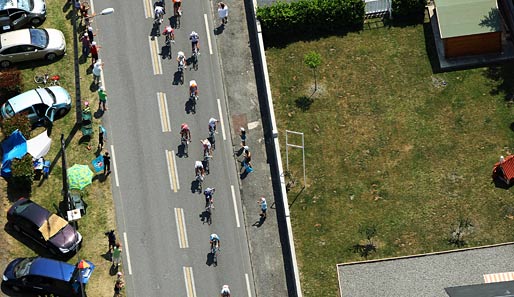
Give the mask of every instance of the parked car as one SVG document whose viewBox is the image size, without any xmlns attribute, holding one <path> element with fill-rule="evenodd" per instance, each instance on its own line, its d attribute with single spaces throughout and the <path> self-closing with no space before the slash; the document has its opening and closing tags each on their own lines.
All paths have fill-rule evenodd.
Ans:
<svg viewBox="0 0 514 297">
<path fill-rule="evenodd" d="M 35 26 L 42 24 L 46 18 L 46 4 L 44 0 L 0 0 L 0 16 L 9 16 L 13 20 L 23 19 L 24 25 L 29 24 Z"/>
<path fill-rule="evenodd" d="M 20 198 L 10 208 L 7 213 L 7 217 L 8 221 L 16 232 L 25 234 L 34 241 L 46 248 L 53 254 L 58 255 L 69 255 L 70 253 L 79 249 L 82 238 L 81 234 L 72 226 L 67 221 L 32 201 L 25 198 Z"/>
<path fill-rule="evenodd" d="M 34 60 L 45 59 L 49 61 L 54 61 L 59 57 L 64 55 L 66 51 L 66 44 L 64 34 L 60 31 L 56 29 L 39 29 L 33 28 L 31 29 L 22 29 L 0 34 L 0 66 L 4 68 L 8 67 L 13 63 Z"/>
<path fill-rule="evenodd" d="M 33 89 L 18 95 L 10 99 L 0 107 L 0 113 L 3 118 L 10 118 L 19 113 L 26 114 L 30 122 L 35 126 L 47 124 L 63 117 L 71 110 L 71 96 L 65 89 L 59 86 L 50 86 L 52 87 L 39 88 Z"/>
<path fill-rule="evenodd" d="M 95 267 L 93 263 L 86 261 L 87 267 L 79 269 L 79 265 L 72 265 L 65 262 L 39 257 L 34 257 L 30 258 L 18 258 L 9 263 L 4 272 L 2 279 L 4 285 L 18 292 L 34 292 L 40 294 L 52 294 L 64 297 L 71 296 L 82 296 L 82 290 L 87 283 Z"/>
</svg>

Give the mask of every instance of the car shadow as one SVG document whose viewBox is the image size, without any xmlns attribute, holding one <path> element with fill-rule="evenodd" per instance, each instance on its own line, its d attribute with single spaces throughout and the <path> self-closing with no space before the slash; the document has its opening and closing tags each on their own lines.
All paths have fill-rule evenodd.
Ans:
<svg viewBox="0 0 514 297">
<path fill-rule="evenodd" d="M 9 69 L 14 67 L 19 70 L 28 70 L 26 69 L 34 70 L 41 67 L 46 66 L 48 66 L 59 61 L 64 57 L 62 56 L 61 56 L 52 61 L 44 60 L 34 60 L 23 62 L 19 62 L 7 68 L 1 68 L 1 70 Z M 59 73 L 55 73 L 53 74 L 57 74 Z"/>
<path fill-rule="evenodd" d="M 40 294 L 23 292 L 17 292 L 15 291 L 3 282 L 2 283 L 0 289 L 4 295 L 5 294 L 6 296 L 15 297 L 37 297 L 42 295 Z"/>
</svg>

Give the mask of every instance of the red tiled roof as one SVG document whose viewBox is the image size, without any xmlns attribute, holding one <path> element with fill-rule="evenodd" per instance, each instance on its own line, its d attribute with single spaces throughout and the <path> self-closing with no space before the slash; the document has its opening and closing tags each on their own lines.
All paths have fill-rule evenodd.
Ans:
<svg viewBox="0 0 514 297">
<path fill-rule="evenodd" d="M 501 166 L 502 169 L 504 173 L 504 179 L 505 177 L 508 181 L 509 180 L 514 178 L 514 155 L 510 155 L 506 157 L 505 156 L 504 162 L 500 164 L 500 162 L 496 163 L 494 167 L 495 170 L 498 166 Z"/>
</svg>

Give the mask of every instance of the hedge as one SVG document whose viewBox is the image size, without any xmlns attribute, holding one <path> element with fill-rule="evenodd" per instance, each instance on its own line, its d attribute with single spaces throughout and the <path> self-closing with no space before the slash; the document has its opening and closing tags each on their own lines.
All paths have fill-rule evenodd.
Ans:
<svg viewBox="0 0 514 297">
<path fill-rule="evenodd" d="M 355 28 L 360 28 L 364 20 L 364 13 L 365 4 L 363 0 L 298 0 L 290 3 L 279 1 L 269 6 L 259 7 L 257 10 L 257 17 L 260 21 L 263 32 L 266 38 L 277 38 L 281 39 L 291 35 L 300 36 L 304 34 L 311 34 L 321 32 L 331 33 L 342 32 Z"/>
<path fill-rule="evenodd" d="M 405 19 L 415 19 L 423 15 L 426 4 L 426 0 L 392 0 L 392 10 L 394 18 Z"/>
</svg>

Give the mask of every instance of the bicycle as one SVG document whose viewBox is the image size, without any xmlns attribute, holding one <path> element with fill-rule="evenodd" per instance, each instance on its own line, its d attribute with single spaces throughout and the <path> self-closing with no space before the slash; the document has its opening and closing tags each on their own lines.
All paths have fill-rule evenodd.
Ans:
<svg viewBox="0 0 514 297">
<path fill-rule="evenodd" d="M 190 71 L 192 67 L 196 72 L 198 69 L 198 54 L 199 56 L 198 48 L 195 47 L 192 54 L 192 61 Z"/>
<path fill-rule="evenodd" d="M 178 62 L 178 71 L 180 76 L 179 77 L 179 81 L 181 85 L 184 83 L 184 73 L 185 63 L 184 59 L 186 58 L 182 59 Z"/>
<path fill-rule="evenodd" d="M 215 149 L 215 130 L 211 129 L 210 128 L 208 140 L 211 144 L 212 151 L 216 150 Z"/>
<path fill-rule="evenodd" d="M 219 249 L 218 244 L 216 241 L 216 243 L 212 245 L 211 250 L 213 265 L 216 266 L 217 266 L 217 258 L 219 251 L 220 253 L 220 247 Z"/>
<path fill-rule="evenodd" d="M 206 217 L 208 225 L 211 225 L 212 223 L 212 209 L 214 208 L 212 200 L 212 199 L 213 198 L 209 199 L 208 203 L 205 209 L 206 213 L 207 211 L 207 215 Z"/>
<path fill-rule="evenodd" d="M 38 84 L 44 84 L 45 86 L 48 84 L 51 86 L 55 86 L 59 85 L 60 76 L 59 75 L 55 75 L 51 76 L 47 73 L 46 73 L 42 75 L 35 75 L 34 78 L 34 82 Z"/>
<path fill-rule="evenodd" d="M 212 157 L 213 156 L 209 155 L 209 151 L 207 149 L 204 153 L 204 158 L 202 162 L 204 169 L 206 174 L 210 174 L 209 161 Z"/>
<path fill-rule="evenodd" d="M 181 23 L 182 9 L 181 7 L 178 7 L 178 9 L 176 9 L 175 13 L 174 17 L 175 15 L 175 27 L 176 29 L 180 28 Z"/>
<path fill-rule="evenodd" d="M 188 157 L 188 147 L 189 141 L 186 137 L 182 136 L 181 139 L 181 145 L 182 145 L 184 149 L 184 153 L 185 157 Z"/>
<path fill-rule="evenodd" d="M 199 192 L 200 194 L 202 191 L 202 182 L 203 184 L 204 176 L 201 174 L 197 174 L 195 178 L 196 181 L 198 186 L 197 185 L 197 189 Z"/>
</svg>

